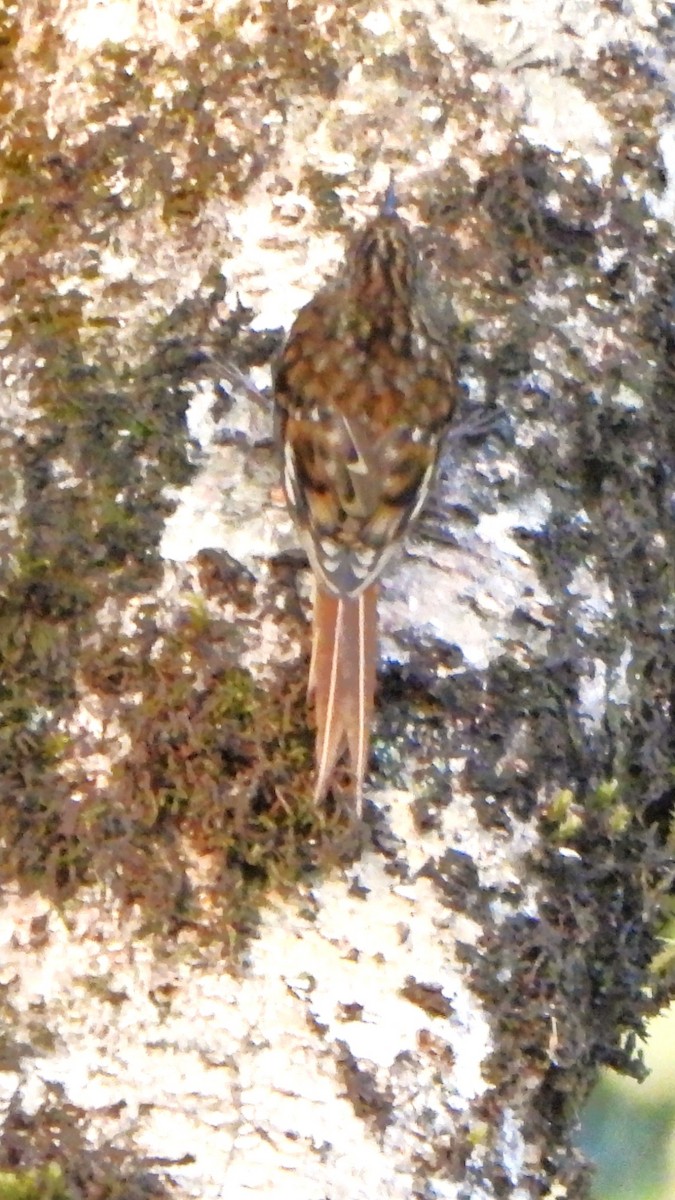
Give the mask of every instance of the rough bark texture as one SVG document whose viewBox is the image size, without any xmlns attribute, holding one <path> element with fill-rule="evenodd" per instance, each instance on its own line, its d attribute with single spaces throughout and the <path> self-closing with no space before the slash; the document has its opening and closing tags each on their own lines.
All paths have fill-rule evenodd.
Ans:
<svg viewBox="0 0 675 1200">
<path fill-rule="evenodd" d="M 0 833 L 2 837 L 0 1163 L 6 1172 L 33 1169 L 36 1195 L 81 1197 L 476 1198 L 584 1197 L 587 1171 L 572 1145 L 576 1115 L 601 1063 L 639 1073 L 634 1041 L 666 990 L 650 970 L 669 862 L 663 842 L 673 784 L 673 559 L 675 163 L 671 5 L 590 0 L 348 4 L 31 0 L 2 6 L 0 581 Z M 270 360 L 294 314 L 340 258 L 343 232 L 369 212 L 391 169 L 428 263 L 430 287 L 456 353 L 467 411 L 501 413 L 490 433 L 449 440 L 433 506 L 385 580 L 380 690 L 364 833 L 339 806 L 311 806 L 311 734 L 305 719 L 308 572 L 278 501 L 269 407 L 237 380 L 233 364 L 266 388 Z"/>
</svg>

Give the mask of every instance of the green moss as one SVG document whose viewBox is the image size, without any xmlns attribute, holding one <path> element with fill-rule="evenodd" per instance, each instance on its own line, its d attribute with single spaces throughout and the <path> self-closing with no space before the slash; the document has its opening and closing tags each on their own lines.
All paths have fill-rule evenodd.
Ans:
<svg viewBox="0 0 675 1200">
<path fill-rule="evenodd" d="M 613 777 L 599 783 L 582 801 L 578 800 L 570 788 L 559 789 L 550 800 L 543 814 L 548 836 L 557 842 L 572 842 L 587 835 L 590 829 L 601 827 L 607 837 L 618 836 L 626 832 L 635 819 L 635 813 L 620 797 L 620 784 L 618 778 Z"/>
<path fill-rule="evenodd" d="M 215 722 L 231 719 L 245 724 L 260 707 L 260 695 L 256 693 L 250 674 L 241 669 L 231 668 L 218 682 L 214 690 L 213 703 L 210 714 Z"/>
<path fill-rule="evenodd" d="M 559 826 L 568 820 L 572 807 L 575 803 L 575 796 L 571 789 L 565 788 L 557 791 L 553 796 L 547 808 L 546 815 L 549 820 Z"/>
<path fill-rule="evenodd" d="M 284 889 L 333 850 L 334 834 L 343 819 L 326 811 L 317 812 L 311 797 L 312 737 L 307 725 L 304 671 L 283 695 L 262 688 L 239 664 L 240 627 L 211 616 L 214 601 L 187 587 L 176 606 L 175 627 L 167 632 L 166 615 L 148 598 L 130 635 L 115 627 L 102 632 L 89 617 L 94 610 L 83 605 L 79 624 L 88 634 L 73 645 L 70 620 L 54 620 L 48 600 L 34 613 L 25 610 L 25 580 L 18 578 L 16 596 L 5 599 L 5 649 L 14 669 L 4 676 L 5 721 L 0 732 L 0 761 L 14 786 L 4 793 L 0 806 L 7 849 L 2 871 L 65 895 L 94 880 L 108 879 L 121 899 L 147 911 L 142 928 L 155 935 L 184 924 L 229 945 L 254 924 L 257 906 L 268 888 Z M 98 743 L 88 736 L 87 749 L 111 767 L 103 790 L 93 786 L 80 755 L 78 732 L 63 725 L 82 695 L 90 708 L 111 714 L 110 734 L 104 724 Z M 197 892 L 190 878 L 197 859 L 208 865 Z M 31 580 L 42 579 L 45 562 L 22 563 Z"/>
<path fill-rule="evenodd" d="M 616 802 L 612 806 L 609 812 L 607 825 L 609 835 L 617 836 L 626 832 L 635 819 L 635 815 L 628 805 L 620 802 Z"/>
<path fill-rule="evenodd" d="M 0 1200 L 72 1200 L 73 1194 L 65 1183 L 62 1171 L 57 1163 L 49 1163 L 46 1167 L 20 1171 L 0 1171 Z"/>
<path fill-rule="evenodd" d="M 488 1144 L 490 1131 L 487 1122 L 481 1121 L 476 1121 L 470 1127 L 468 1133 L 468 1139 L 472 1147 L 479 1148 Z"/>
<path fill-rule="evenodd" d="M 598 784 L 590 799 L 592 804 L 599 808 L 611 808 L 616 804 L 619 790 L 619 780 L 615 777 L 602 781 Z"/>
<path fill-rule="evenodd" d="M 664 904 L 665 916 L 664 928 L 659 941 L 659 947 L 651 962 L 651 970 L 655 978 L 660 982 L 664 982 L 669 989 L 671 996 L 675 991 L 675 897 L 670 896 Z"/>
</svg>

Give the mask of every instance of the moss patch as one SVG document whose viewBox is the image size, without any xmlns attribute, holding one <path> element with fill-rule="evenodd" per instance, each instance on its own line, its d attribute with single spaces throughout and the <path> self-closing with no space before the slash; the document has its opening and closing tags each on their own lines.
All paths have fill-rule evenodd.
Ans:
<svg viewBox="0 0 675 1200">
<path fill-rule="evenodd" d="M 60 1167 L 55 1163 L 51 1163 L 46 1167 L 39 1170 L 35 1169 L 19 1172 L 0 1171 L 0 1200 L 73 1200 L 73 1194 L 66 1185 Z"/>
</svg>

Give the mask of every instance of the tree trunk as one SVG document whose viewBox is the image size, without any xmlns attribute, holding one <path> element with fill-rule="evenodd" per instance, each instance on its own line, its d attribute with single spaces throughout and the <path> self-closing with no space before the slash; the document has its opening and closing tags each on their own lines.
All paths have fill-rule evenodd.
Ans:
<svg viewBox="0 0 675 1200">
<path fill-rule="evenodd" d="M 668 988 L 650 969 L 671 862 L 664 846 L 672 798 L 675 380 L 671 29 L 656 2 L 633 10 L 597 0 L 551 6 L 457 3 L 382 6 L 266 3 L 29 1 L 0 16 L 3 94 L 0 464 L 0 769 L 2 1038 L 0 1168 L 34 1175 L 37 1196 L 336 1199 L 585 1197 L 588 1169 L 573 1144 L 576 1117 L 602 1063 L 639 1075 L 635 1040 Z M 312 805 L 312 728 L 306 708 L 310 574 L 280 500 L 268 388 L 270 363 L 297 310 L 341 261 L 344 233 L 371 214 L 391 171 L 427 266 L 429 288 L 458 366 L 464 425 L 448 440 L 432 504 L 384 579 L 377 717 L 362 827 L 343 798 Z"/>
</svg>

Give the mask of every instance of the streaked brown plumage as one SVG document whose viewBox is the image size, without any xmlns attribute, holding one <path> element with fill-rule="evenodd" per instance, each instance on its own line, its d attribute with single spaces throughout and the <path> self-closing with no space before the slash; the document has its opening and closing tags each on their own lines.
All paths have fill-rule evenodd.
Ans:
<svg viewBox="0 0 675 1200">
<path fill-rule="evenodd" d="M 347 748 L 354 774 L 359 811 L 367 763 L 375 681 L 377 580 L 396 545 L 422 507 L 431 482 L 441 437 L 453 411 L 455 390 L 449 354 L 432 332 L 419 284 L 418 262 L 409 228 L 396 211 L 391 185 L 378 215 L 352 237 L 342 271 L 301 310 L 289 334 L 275 373 L 275 398 L 287 501 L 312 565 L 316 581 L 310 690 L 314 695 L 317 726 L 316 799 L 324 797 L 343 749 Z"/>
</svg>

